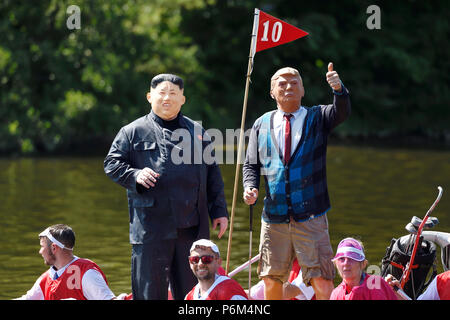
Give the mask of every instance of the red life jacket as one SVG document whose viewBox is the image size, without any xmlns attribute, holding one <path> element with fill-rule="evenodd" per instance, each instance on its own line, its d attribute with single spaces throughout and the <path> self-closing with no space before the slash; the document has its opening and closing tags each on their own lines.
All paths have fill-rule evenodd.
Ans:
<svg viewBox="0 0 450 320">
<path fill-rule="evenodd" d="M 41 278 L 40 286 L 44 296 L 44 300 L 58 300 L 72 298 L 78 300 L 87 300 L 83 294 L 82 285 L 82 279 L 84 275 L 88 270 L 93 269 L 101 273 L 106 283 L 107 283 L 106 277 L 100 268 L 91 260 L 79 258 L 69 265 L 60 277 L 55 280 L 51 279 L 49 271 L 46 271 Z"/>
<path fill-rule="evenodd" d="M 439 296 L 441 300 L 450 300 L 450 270 L 447 271 L 442 273 L 437 276 L 437 288 Z"/>
<path fill-rule="evenodd" d="M 248 299 L 247 295 L 243 289 L 237 281 L 226 276 L 219 276 L 216 280 L 212 286 L 208 295 L 205 300 L 230 300 L 233 296 L 237 295 L 242 296 Z M 194 300 L 196 293 L 198 293 L 198 285 L 197 285 L 186 295 L 185 300 Z"/>
<path fill-rule="evenodd" d="M 299 266 L 297 258 L 295 258 L 293 262 L 291 271 L 289 276 L 288 281 L 288 282 L 292 283 L 291 282 L 296 279 L 300 271 L 300 266 Z"/>
</svg>

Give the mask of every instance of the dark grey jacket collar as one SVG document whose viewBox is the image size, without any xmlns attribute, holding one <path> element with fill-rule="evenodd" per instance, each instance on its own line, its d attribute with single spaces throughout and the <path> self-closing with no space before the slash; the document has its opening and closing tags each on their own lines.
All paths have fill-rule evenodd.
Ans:
<svg viewBox="0 0 450 320">
<path fill-rule="evenodd" d="M 168 121 L 161 118 L 152 111 L 148 114 L 152 119 L 162 127 L 173 131 L 176 129 L 181 128 L 185 128 L 186 126 L 183 120 L 183 116 L 181 112 L 179 112 L 176 118 Z"/>
</svg>

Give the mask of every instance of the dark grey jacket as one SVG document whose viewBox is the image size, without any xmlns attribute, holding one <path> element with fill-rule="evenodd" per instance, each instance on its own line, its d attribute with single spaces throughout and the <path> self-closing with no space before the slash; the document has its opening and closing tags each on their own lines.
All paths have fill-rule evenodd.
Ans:
<svg viewBox="0 0 450 320">
<path fill-rule="evenodd" d="M 130 224 L 130 243 L 135 244 L 149 243 L 153 240 L 177 239 L 177 229 L 198 226 L 198 238 L 209 238 L 209 218 L 213 219 L 228 216 L 224 194 L 224 186 L 219 167 L 215 162 L 209 164 L 205 162 L 202 156 L 205 148 L 211 143 L 208 137 L 204 134 L 204 130 L 199 124 L 184 116 L 179 116 L 179 125 L 190 134 L 191 141 L 172 141 L 172 131 L 161 127 L 157 121 L 157 116 L 151 112 L 120 129 L 104 161 L 104 171 L 115 182 L 127 189 Z M 145 166 L 160 174 L 155 186 L 148 189 L 136 184 L 137 175 Z M 180 163 L 173 160 L 172 153 L 182 155 L 176 159 L 191 159 Z M 190 142 L 192 148 L 187 147 Z"/>
</svg>

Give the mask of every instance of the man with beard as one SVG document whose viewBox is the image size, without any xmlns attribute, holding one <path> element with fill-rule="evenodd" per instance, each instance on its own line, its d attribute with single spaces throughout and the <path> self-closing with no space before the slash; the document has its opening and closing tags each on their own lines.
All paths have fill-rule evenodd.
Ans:
<svg viewBox="0 0 450 320">
<path fill-rule="evenodd" d="M 218 247 L 211 240 L 202 239 L 193 243 L 190 251 L 189 262 L 192 271 L 198 280 L 198 284 L 186 295 L 185 300 L 247 300 L 247 296 L 245 292 L 238 282 L 226 276 L 220 275 L 218 273 L 221 263 L 220 253 Z"/>
<path fill-rule="evenodd" d="M 58 224 L 49 227 L 39 234 L 40 244 L 40 248 L 39 252 L 43 258 L 45 264 L 52 267 L 41 275 L 30 290 L 24 295 L 17 299 L 22 300 L 107 300 L 116 299 L 123 300 L 127 294 L 121 294 L 117 298 L 108 286 L 106 278 L 104 274 L 97 264 L 90 260 L 79 258 L 73 254 L 73 249 L 75 242 L 75 235 L 71 227 L 62 224 Z"/>
</svg>

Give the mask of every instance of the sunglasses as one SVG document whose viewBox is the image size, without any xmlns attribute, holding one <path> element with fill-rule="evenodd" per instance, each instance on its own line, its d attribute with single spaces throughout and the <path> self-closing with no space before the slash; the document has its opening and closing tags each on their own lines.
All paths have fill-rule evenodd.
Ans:
<svg viewBox="0 0 450 320">
<path fill-rule="evenodd" d="M 209 264 L 214 260 L 214 256 L 210 255 L 204 255 L 202 256 L 189 256 L 188 258 L 190 263 L 193 264 L 198 264 L 201 259 L 202 263 L 203 264 Z"/>
</svg>

